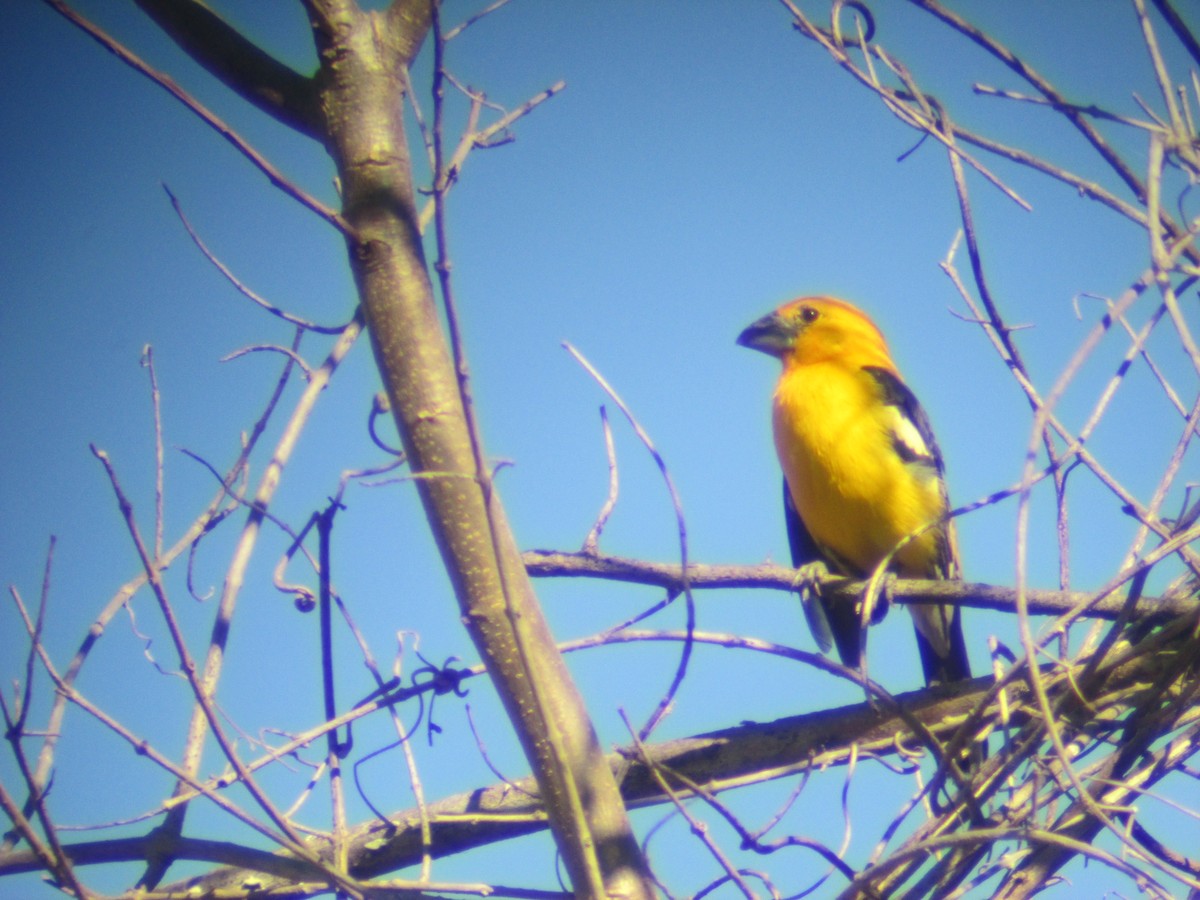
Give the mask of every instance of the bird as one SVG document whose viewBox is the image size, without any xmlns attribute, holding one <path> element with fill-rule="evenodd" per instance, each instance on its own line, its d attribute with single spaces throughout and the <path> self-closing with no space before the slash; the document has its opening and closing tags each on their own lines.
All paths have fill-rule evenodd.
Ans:
<svg viewBox="0 0 1200 900">
<path fill-rule="evenodd" d="M 844 666 L 861 670 L 862 620 L 856 605 L 823 597 L 815 587 L 821 571 L 865 579 L 886 559 L 890 571 L 905 578 L 960 579 L 961 573 L 953 521 L 947 517 L 949 506 L 943 460 L 926 413 L 898 372 L 883 334 L 867 314 L 849 302 L 828 295 L 796 298 L 753 322 L 740 333 L 736 343 L 780 359 L 783 368 L 772 397 L 773 439 L 784 476 L 784 507 L 793 564 L 800 570 L 797 581 L 808 625 L 823 653 L 835 644 Z M 971 677 L 960 609 L 953 605 L 910 604 L 926 685 L 964 680 Z"/>
</svg>

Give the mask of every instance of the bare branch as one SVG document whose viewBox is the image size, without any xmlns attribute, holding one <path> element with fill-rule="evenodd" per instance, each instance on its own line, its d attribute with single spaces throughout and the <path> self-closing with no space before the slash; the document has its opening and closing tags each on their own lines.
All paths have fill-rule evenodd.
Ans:
<svg viewBox="0 0 1200 900">
<path fill-rule="evenodd" d="M 605 405 L 600 405 L 600 414 L 609 473 L 608 493 L 595 522 L 585 538 L 581 550 L 587 554 L 599 554 L 599 538 L 616 505 L 619 488 L 619 473 L 612 433 Z"/>
<path fill-rule="evenodd" d="M 328 148 L 337 166 L 347 215 L 356 235 L 349 253 L 380 372 L 428 520 L 442 555 L 464 622 L 484 659 L 542 790 L 573 886 L 585 896 L 616 892 L 639 898 L 651 893 L 617 788 L 602 758 L 587 711 L 556 648 L 494 490 L 478 433 L 473 433 L 462 385 L 436 310 L 415 207 L 415 194 L 400 97 L 406 80 L 401 73 L 413 59 L 438 7 L 423 0 L 401 0 L 386 11 L 386 38 L 381 40 L 378 17 L 344 0 L 306 0 L 323 65 L 320 82 L 329 135 Z M 440 70 L 444 42 L 437 36 L 435 74 Z"/>
<path fill-rule="evenodd" d="M 231 270 L 210 251 L 186 217 L 176 196 L 164 182 L 163 188 L 188 235 L 202 254 L 233 286 L 241 294 L 276 317 L 309 331 L 326 335 L 339 334 L 346 328 L 346 323 L 333 326 L 323 326 L 297 317 L 279 308 L 249 288 L 234 275 Z"/>
<path fill-rule="evenodd" d="M 1200 66 L 1200 41 L 1184 21 L 1168 0 L 1152 0 L 1155 6 L 1171 28 L 1177 38 L 1191 56 L 1195 64 Z"/>
<path fill-rule="evenodd" d="M 312 80 L 278 61 L 248 39 L 198 0 L 136 0 L 139 7 L 192 58 L 244 99 L 291 128 L 316 140 L 322 140 L 323 124 Z"/>
<path fill-rule="evenodd" d="M 645 747 L 651 763 L 679 773 L 715 794 L 737 787 L 847 763 L 853 754 L 868 751 L 885 755 L 897 752 L 896 734 L 908 732 L 900 714 L 882 711 L 877 705 L 862 703 L 843 708 L 781 719 L 767 724 L 755 723 Z M 428 805 L 433 856 L 440 857 L 473 847 L 544 830 L 548 824 L 532 777 L 452 796 Z M 363 879 L 419 862 L 423 852 L 417 808 L 390 814 L 387 823 L 373 822 L 351 832 L 349 858 L 353 868 Z M 960 726 L 961 717 L 987 693 L 989 678 L 957 685 L 954 691 L 934 697 L 926 690 L 895 697 L 906 713 L 926 725 L 935 735 L 944 736 Z M 634 751 L 625 750 L 607 757 L 606 764 L 623 775 L 620 788 L 627 804 L 638 807 L 667 800 L 649 768 Z M 240 884 L 244 871 L 218 871 L 189 883 L 195 889 L 215 890 Z"/>
<path fill-rule="evenodd" d="M 123 62 L 167 91 L 211 127 L 261 171 L 273 185 L 349 236 L 352 231 L 340 214 L 305 192 L 289 180 L 271 163 L 222 120 L 182 89 L 173 79 L 150 66 L 101 29 L 73 10 L 62 0 L 42 0 Z"/>
<path fill-rule="evenodd" d="M 670 498 L 675 516 L 680 554 L 680 566 L 683 577 L 679 591 L 685 597 L 688 634 L 695 629 L 695 604 L 688 578 L 689 560 L 686 522 L 679 495 L 664 459 L 645 430 L 629 408 L 603 376 L 570 343 L 564 343 L 564 347 L 600 386 L 619 408 L 653 459 L 661 475 Z M 691 643 L 686 641 L 670 685 L 654 711 L 638 733 L 637 740 L 642 741 L 648 738 L 668 711 L 686 674 L 691 655 Z"/>
<path fill-rule="evenodd" d="M 984 49 L 1029 83 L 1051 102 L 1083 135 L 1140 201 L 1145 199 L 1145 187 L 1135 173 L 1108 144 L 1086 117 L 1064 99 L 1052 85 L 1027 63 L 998 41 L 953 12 L 944 8 L 935 0 L 909 0 L 912 4 L 928 12 Z"/>
<path fill-rule="evenodd" d="M 683 579 L 678 565 L 583 553 L 530 550 L 522 555 L 533 577 L 581 577 L 626 582 L 680 591 Z M 898 579 L 889 582 L 888 597 L 898 603 L 951 604 L 1008 612 L 1016 610 L 1017 589 L 978 583 Z M 756 588 L 795 591 L 795 569 L 765 564 L 751 566 L 694 564 L 688 567 L 687 580 L 694 589 Z M 1124 607 L 1124 598 L 1110 593 L 1098 599 L 1095 593 L 1055 591 L 1029 588 L 1024 592 L 1031 615 L 1059 615 L 1085 608 L 1088 616 L 1103 619 L 1117 619 Z M 1194 599 L 1168 596 L 1140 598 L 1135 608 L 1135 619 L 1153 623 L 1198 613 L 1200 606 Z M 821 591 L 835 602 L 854 602 L 868 583 L 831 576 L 821 581 Z"/>
<path fill-rule="evenodd" d="M 231 559 L 221 597 L 217 608 L 200 682 L 202 696 L 214 696 L 224 663 L 225 649 L 245 574 L 261 531 L 261 524 L 279 485 L 280 478 L 317 401 L 342 361 L 356 341 L 364 325 L 360 309 L 332 347 L 324 363 L 309 380 L 284 428 L 271 461 L 264 472 Z M 177 799 L 187 792 L 199 769 L 209 726 L 212 721 L 210 710 L 199 700 L 194 706 L 183 755 L 182 770 L 188 775 L 176 785 L 175 795 Z M 171 806 L 161 831 L 175 835 L 180 835 L 188 804 L 181 802 Z M 165 872 L 166 858 L 156 856 L 142 883 L 148 886 L 155 885 Z"/>
</svg>

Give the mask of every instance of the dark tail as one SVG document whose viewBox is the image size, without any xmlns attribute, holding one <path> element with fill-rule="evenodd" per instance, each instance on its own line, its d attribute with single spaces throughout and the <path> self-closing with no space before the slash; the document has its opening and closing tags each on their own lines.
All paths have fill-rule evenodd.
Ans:
<svg viewBox="0 0 1200 900">
<path fill-rule="evenodd" d="M 915 628 L 917 643 L 927 685 L 967 680 L 972 677 L 967 653 L 960 609 L 956 606 L 945 605 L 931 608 L 935 613 L 926 619 L 925 626 L 944 628 L 948 639 L 949 653 L 941 657 L 920 627 Z M 915 615 L 918 607 L 914 605 L 909 608 Z"/>
<path fill-rule="evenodd" d="M 970 679 L 971 675 L 961 617 L 960 609 L 956 606 L 946 606 L 928 607 L 935 614 L 926 616 L 924 623 L 926 627 L 935 626 L 945 629 L 949 651 L 946 656 L 939 656 L 933 645 L 919 627 L 915 629 L 916 638 L 927 685 L 946 684 Z M 966 772 L 978 769 L 987 756 L 987 740 L 970 745 L 964 752 L 960 762 Z M 909 609 L 914 611 L 919 608 L 914 605 Z"/>
</svg>

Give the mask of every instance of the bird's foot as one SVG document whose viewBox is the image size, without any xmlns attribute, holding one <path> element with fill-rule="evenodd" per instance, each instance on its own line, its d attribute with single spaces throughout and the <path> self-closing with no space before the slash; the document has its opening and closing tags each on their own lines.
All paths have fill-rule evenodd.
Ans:
<svg viewBox="0 0 1200 900">
<path fill-rule="evenodd" d="M 833 646 L 834 641 L 833 632 L 822 600 L 820 582 L 830 574 L 827 566 L 823 561 L 817 560 L 798 567 L 793 580 L 793 588 L 800 596 L 803 611 L 810 630 L 822 653 L 828 653 Z"/>
</svg>

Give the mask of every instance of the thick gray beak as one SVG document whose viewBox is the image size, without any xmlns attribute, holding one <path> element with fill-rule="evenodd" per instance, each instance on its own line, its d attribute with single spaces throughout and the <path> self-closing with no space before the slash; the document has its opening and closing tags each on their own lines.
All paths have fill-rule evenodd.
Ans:
<svg viewBox="0 0 1200 900">
<path fill-rule="evenodd" d="M 792 347 L 795 336 L 793 327 L 776 312 L 772 312 L 755 321 L 741 332 L 736 341 L 741 346 L 757 350 L 776 357 L 783 357 Z"/>
</svg>

